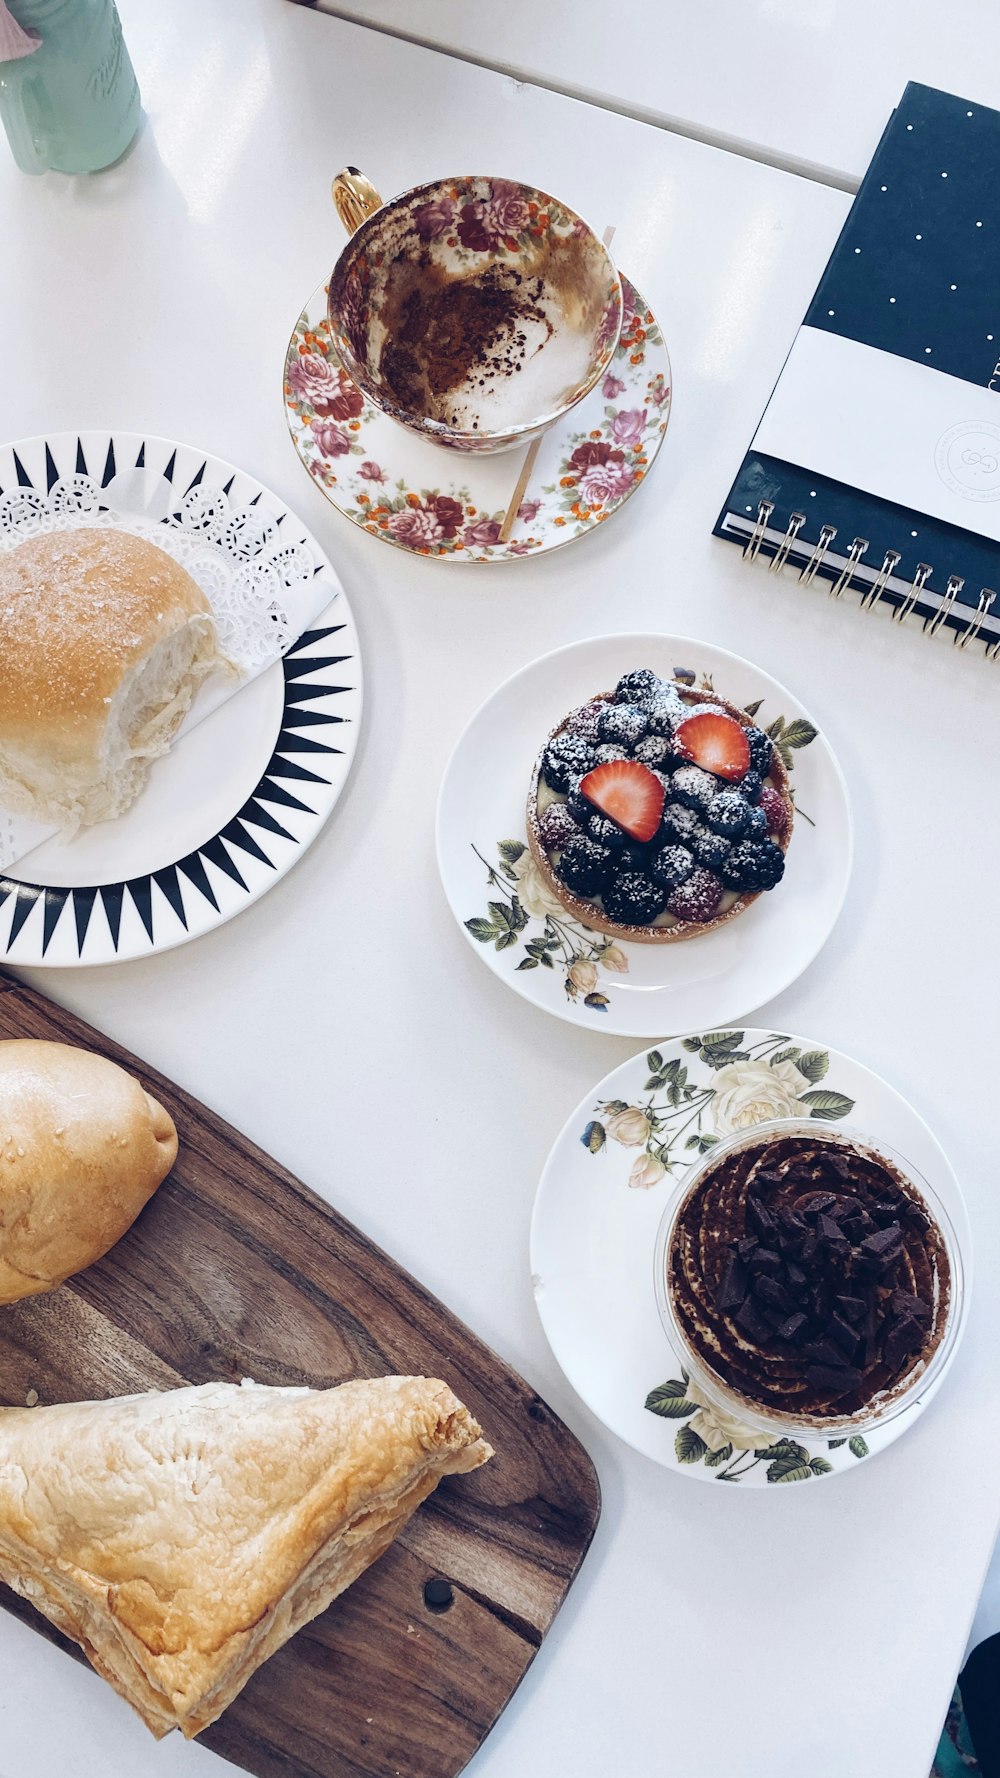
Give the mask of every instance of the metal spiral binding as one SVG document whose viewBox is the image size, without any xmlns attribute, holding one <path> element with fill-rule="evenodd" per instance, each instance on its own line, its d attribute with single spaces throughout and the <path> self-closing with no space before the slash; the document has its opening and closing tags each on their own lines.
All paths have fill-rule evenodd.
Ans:
<svg viewBox="0 0 1000 1778">
<path fill-rule="evenodd" d="M 850 582 L 855 567 L 869 547 L 869 540 L 862 538 L 854 538 L 850 545 L 844 567 L 837 579 L 830 588 L 830 597 L 839 598 Z"/>
<path fill-rule="evenodd" d="M 960 633 L 956 631 L 953 639 L 954 645 L 964 650 L 968 643 L 979 634 L 984 619 L 989 612 L 996 598 L 994 589 L 982 588 L 976 612 L 972 614 L 964 631 Z M 986 652 L 988 659 L 995 651 L 998 644 L 992 650 L 988 645 Z"/>
<path fill-rule="evenodd" d="M 912 611 L 926 582 L 932 573 L 932 564 L 918 563 L 909 592 L 900 606 L 893 610 L 892 616 L 895 621 L 905 622 Z"/>
<path fill-rule="evenodd" d="M 801 512 L 792 512 L 789 521 L 783 540 L 769 563 L 769 571 L 773 573 L 780 573 L 783 569 L 787 560 L 790 549 L 799 531 L 806 522 L 806 515 Z"/>
<path fill-rule="evenodd" d="M 799 578 L 800 584 L 807 585 L 811 584 L 823 561 L 829 547 L 836 537 L 836 527 L 824 524 L 820 532 L 818 540 L 806 564 L 801 571 Z"/>
<path fill-rule="evenodd" d="M 983 587 L 976 607 L 963 627 L 954 629 L 953 645 L 963 650 L 979 637 L 998 596 L 992 588 Z M 923 633 L 934 636 L 953 616 L 965 579 L 954 574 L 947 579 L 945 594 L 937 611 L 924 616 Z M 870 587 L 864 593 L 858 609 L 869 612 L 885 597 L 887 587 L 902 558 L 899 551 L 886 550 L 881 567 Z M 934 569 L 930 563 L 918 562 L 909 589 L 899 605 L 889 609 L 892 621 L 905 623 L 915 609 Z M 824 524 L 807 560 L 799 573 L 799 584 L 810 585 L 816 577 L 838 532 L 835 526 Z M 805 513 L 792 511 L 783 538 L 768 560 L 769 572 L 781 574 L 806 520 Z M 830 598 L 840 598 L 850 585 L 859 562 L 869 548 L 869 539 L 855 537 L 849 546 L 844 566 L 830 588 Z M 752 533 L 748 537 L 743 551 L 744 559 L 754 563 L 758 557 L 775 507 L 772 501 L 760 500 Z M 992 661 L 1000 660 L 1000 635 L 994 640 L 985 637 L 985 659 Z"/>
<path fill-rule="evenodd" d="M 936 613 L 924 619 L 923 630 L 927 635 L 934 635 L 946 619 L 951 615 L 959 593 L 964 585 L 964 577 L 953 575 L 948 578 L 944 600 Z"/>
<path fill-rule="evenodd" d="M 751 562 L 756 561 L 768 522 L 774 510 L 773 502 L 761 501 L 758 507 L 758 513 L 756 523 L 744 549 L 744 559 Z"/>
<path fill-rule="evenodd" d="M 863 611 L 870 609 L 881 597 L 885 590 L 888 581 L 901 559 L 900 553 L 892 550 L 886 552 L 882 566 L 868 593 L 863 597 L 859 608 Z"/>
</svg>

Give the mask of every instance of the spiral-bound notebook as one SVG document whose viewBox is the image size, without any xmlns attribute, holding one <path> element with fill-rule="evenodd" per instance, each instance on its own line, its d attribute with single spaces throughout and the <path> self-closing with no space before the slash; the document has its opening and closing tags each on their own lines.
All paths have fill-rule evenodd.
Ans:
<svg viewBox="0 0 1000 1778">
<path fill-rule="evenodd" d="M 742 545 L 748 561 L 766 561 L 774 571 L 798 569 L 801 581 L 828 578 L 834 595 L 858 592 L 863 610 L 884 601 L 898 618 L 921 617 L 927 630 L 951 629 L 960 647 L 979 639 L 994 656 L 1000 652 L 1000 213 L 995 202 L 1000 161 L 1000 113 L 910 82 L 881 140 L 714 531 Z"/>
</svg>

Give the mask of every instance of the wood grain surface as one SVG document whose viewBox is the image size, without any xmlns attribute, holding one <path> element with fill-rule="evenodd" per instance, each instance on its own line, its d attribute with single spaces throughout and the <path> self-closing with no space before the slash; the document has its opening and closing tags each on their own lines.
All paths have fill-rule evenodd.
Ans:
<svg viewBox="0 0 1000 1778">
<path fill-rule="evenodd" d="M 0 1038 L 38 1037 L 85 1045 L 131 1069 L 173 1114 L 181 1137 L 178 1163 L 130 1231 L 105 1259 L 55 1292 L 0 1310 L 0 1402 L 21 1406 L 32 1389 L 44 1404 L 247 1376 L 263 1383 L 327 1386 L 358 1376 L 403 1373 L 441 1375 L 478 1417 L 497 1455 L 481 1472 L 444 1481 L 380 1562 L 259 1670 L 223 1717 L 200 1737 L 215 1752 L 262 1778 L 453 1778 L 475 1752 L 528 1668 L 583 1559 L 601 1511 L 597 1476 L 582 1446 L 529 1386 L 385 1253 L 238 1132 L 150 1068 L 40 995 L 0 972 Z M 0 1604 L 78 1658 L 84 1657 L 27 1604 L 0 1585 Z M 425 1603 L 424 1584 L 440 1577 L 451 1584 L 453 1603 L 438 1611 Z"/>
</svg>

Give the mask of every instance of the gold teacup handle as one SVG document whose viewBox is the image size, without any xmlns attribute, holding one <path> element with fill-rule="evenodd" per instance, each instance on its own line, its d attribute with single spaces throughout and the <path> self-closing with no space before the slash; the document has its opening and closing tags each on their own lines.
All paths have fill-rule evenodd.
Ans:
<svg viewBox="0 0 1000 1778">
<path fill-rule="evenodd" d="M 337 174 L 332 183 L 332 196 L 341 220 L 348 234 L 353 235 L 363 222 L 382 207 L 383 201 L 377 190 L 365 176 L 355 167 L 347 167 Z"/>
</svg>

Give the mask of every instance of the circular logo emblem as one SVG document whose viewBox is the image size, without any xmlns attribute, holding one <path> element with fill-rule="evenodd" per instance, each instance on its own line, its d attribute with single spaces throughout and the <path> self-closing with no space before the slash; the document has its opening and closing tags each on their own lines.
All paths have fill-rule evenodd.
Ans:
<svg viewBox="0 0 1000 1778">
<path fill-rule="evenodd" d="M 994 501 L 1000 498 L 1000 427 L 984 421 L 971 421 L 953 425 L 940 437 L 935 448 L 935 465 L 942 480 L 955 494 L 972 501 Z"/>
</svg>

